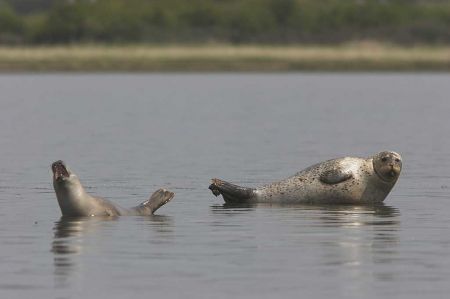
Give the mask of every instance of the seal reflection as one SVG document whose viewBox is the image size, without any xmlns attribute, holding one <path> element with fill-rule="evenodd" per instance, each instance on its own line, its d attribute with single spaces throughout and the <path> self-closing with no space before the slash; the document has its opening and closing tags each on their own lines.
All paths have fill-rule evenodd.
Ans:
<svg viewBox="0 0 450 299">
<path fill-rule="evenodd" d="M 381 204 L 382 205 L 368 206 L 336 207 L 332 209 L 324 209 L 318 217 L 321 227 L 320 232 L 331 230 L 327 235 L 326 240 L 321 240 L 320 253 L 323 271 L 323 275 L 342 278 L 354 282 L 348 288 L 357 295 L 363 297 L 372 286 L 373 281 L 386 281 L 387 276 L 391 282 L 399 278 L 396 272 L 389 267 L 379 267 L 383 264 L 389 265 L 399 258 L 401 252 L 398 247 L 399 243 L 400 212 L 397 208 Z"/>
<path fill-rule="evenodd" d="M 54 263 L 55 269 L 54 273 L 56 278 L 56 287 L 62 287 L 67 286 L 71 275 L 77 267 L 77 258 L 83 251 L 84 238 L 86 233 L 95 231 L 95 227 L 97 227 L 99 222 L 104 221 L 112 221 L 116 219 L 115 217 L 66 217 L 62 216 L 60 220 L 55 222 L 54 229 L 54 237 L 51 246 L 51 250 L 54 254 Z"/>
<path fill-rule="evenodd" d="M 82 275 L 83 269 L 83 258 L 87 255 L 92 255 L 97 248 L 92 247 L 102 245 L 94 241 L 98 235 L 115 237 L 107 233 L 110 231 L 120 231 L 120 228 L 126 228 L 122 231 L 127 234 L 129 230 L 126 226 L 122 226 L 119 220 L 126 225 L 130 225 L 130 220 L 132 226 L 142 226 L 149 227 L 154 233 L 149 236 L 149 242 L 154 244 L 170 242 L 173 231 L 173 220 L 171 216 L 157 215 L 149 215 L 151 216 L 121 217 L 61 217 L 54 225 L 54 236 L 51 245 L 51 250 L 54 256 L 54 265 L 55 287 L 62 288 L 72 287 L 83 281 L 82 277 L 74 279 L 74 277 Z M 114 241 L 114 240 L 106 238 L 107 242 Z M 102 248 L 99 249 L 103 252 Z M 118 222 L 113 224 L 112 222 Z"/>
<path fill-rule="evenodd" d="M 383 264 L 389 265 L 395 262 L 402 254 L 399 248 L 400 212 L 397 208 L 383 204 L 371 205 L 296 205 L 274 204 L 231 205 L 227 204 L 221 206 L 215 205 L 211 207 L 211 212 L 216 216 L 212 226 L 217 227 L 233 226 L 233 232 L 246 231 L 245 237 L 259 234 L 257 238 L 250 241 L 243 239 L 241 243 L 249 243 L 260 252 L 272 250 L 277 253 L 286 252 L 287 259 L 294 258 L 288 248 L 297 248 L 292 251 L 311 253 L 304 260 L 314 261 L 315 269 L 322 275 L 333 279 L 342 278 L 353 281 L 347 287 L 363 297 L 374 281 L 394 281 L 399 278 L 398 273 L 390 267 L 379 267 Z M 272 246 L 265 250 L 264 245 L 273 240 Z M 258 219 L 264 219 L 264 223 L 258 222 Z M 278 249 L 274 244 L 281 244 Z"/>
</svg>

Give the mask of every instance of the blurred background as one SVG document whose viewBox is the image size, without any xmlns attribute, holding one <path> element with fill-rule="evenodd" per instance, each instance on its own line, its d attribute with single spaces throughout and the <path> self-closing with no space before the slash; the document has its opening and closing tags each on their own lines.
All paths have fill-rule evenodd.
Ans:
<svg viewBox="0 0 450 299">
<path fill-rule="evenodd" d="M 78 42 L 123 43 L 199 43 L 210 42 L 233 43 L 264 43 L 275 44 L 298 43 L 336 43 L 360 40 L 372 40 L 404 44 L 448 44 L 450 40 L 450 1 L 444 0 L 300 0 L 99 0 L 2 0 L 0 8 L 0 39 L 3 44 L 73 43 Z"/>
<path fill-rule="evenodd" d="M 95 69 L 157 70 L 176 69 L 225 70 L 227 65 L 216 63 L 221 59 L 241 62 L 250 57 L 270 64 L 227 66 L 232 70 L 263 70 L 346 69 L 350 64 L 342 64 L 343 56 L 355 63 L 351 69 L 450 69 L 449 55 L 450 31 L 450 0 L 319 0 L 145 0 L 0 0 L 0 69 Z M 154 63 L 164 61 L 162 57 L 152 60 L 139 58 L 147 63 L 133 63 L 120 53 L 112 54 L 109 60 L 92 65 L 93 59 L 86 61 L 79 60 L 77 65 L 51 61 L 51 57 L 63 54 L 49 51 L 40 54 L 39 60 L 47 53 L 47 66 L 33 64 L 33 52 L 15 56 L 3 48 L 28 46 L 60 45 L 81 46 L 108 45 L 141 47 L 170 46 L 208 47 L 217 50 L 204 52 L 199 56 L 212 55 L 211 61 L 196 61 L 197 65 L 188 65 L 195 59 L 185 51 L 166 58 L 175 63 L 171 67 Z M 249 45 L 271 47 L 297 47 L 295 54 L 274 52 L 256 53 L 235 52 L 231 58 L 225 52 L 217 53 L 218 48 L 223 50 L 227 46 L 244 47 Z M 316 62 L 311 62 L 310 54 L 300 53 L 298 47 L 308 48 L 312 46 L 333 50 L 341 48 L 341 52 L 319 53 Z M 342 46 L 357 50 L 358 54 L 342 52 Z M 80 56 L 100 55 L 87 51 Z M 389 53 L 394 48 L 401 51 L 394 54 Z M 169 55 L 160 51 L 154 55 Z M 373 49 L 380 55 L 373 57 Z M 413 56 L 411 50 L 418 51 Z"/>
</svg>

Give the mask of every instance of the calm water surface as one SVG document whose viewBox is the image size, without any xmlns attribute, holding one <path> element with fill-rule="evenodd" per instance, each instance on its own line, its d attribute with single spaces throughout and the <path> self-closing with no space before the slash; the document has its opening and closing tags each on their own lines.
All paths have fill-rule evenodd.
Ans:
<svg viewBox="0 0 450 299">
<path fill-rule="evenodd" d="M 255 298 L 434 298 L 447 298 L 450 291 L 450 74 L 337 74 L 163 74 L 159 75 L 103 74 L 0 75 L 0 298 Z M 260 206 L 226 207 L 206 189 L 212 176 L 251 186 L 255 186 L 288 176 L 316 162 L 345 155 L 367 156 L 386 149 L 398 151 L 404 156 L 404 170 L 396 186 L 381 207 Z M 142 217 L 61 219 L 51 182 L 50 164 L 57 159 L 65 160 L 91 193 L 104 196 L 124 206 L 132 206 L 144 200 L 160 186 L 176 191 L 175 199 L 152 217 Z"/>
</svg>

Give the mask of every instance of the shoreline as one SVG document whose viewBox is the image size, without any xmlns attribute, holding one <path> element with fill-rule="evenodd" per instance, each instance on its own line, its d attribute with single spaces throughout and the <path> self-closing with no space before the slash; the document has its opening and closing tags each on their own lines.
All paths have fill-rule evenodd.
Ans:
<svg viewBox="0 0 450 299">
<path fill-rule="evenodd" d="M 361 43 L 333 46 L 268 46 L 244 45 L 240 46 L 224 45 L 120 45 L 81 45 L 59 46 L 22 46 L 12 47 L 0 46 L 0 72 L 147 72 L 259 72 L 304 71 L 450 71 L 450 46 L 420 46 L 404 47 L 372 43 Z"/>
</svg>

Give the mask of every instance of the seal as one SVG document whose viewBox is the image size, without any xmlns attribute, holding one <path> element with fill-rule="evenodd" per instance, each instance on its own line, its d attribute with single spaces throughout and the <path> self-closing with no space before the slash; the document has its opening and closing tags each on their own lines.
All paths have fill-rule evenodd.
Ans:
<svg viewBox="0 0 450 299">
<path fill-rule="evenodd" d="M 371 157 L 365 158 L 347 157 L 330 160 L 311 166 L 286 179 L 256 188 L 243 187 L 229 183 L 219 179 L 213 179 L 209 188 L 215 196 L 222 195 L 226 203 L 283 203 L 290 204 L 294 203 L 331 204 L 373 204 L 382 203 L 395 184 L 400 174 L 402 166 L 402 160 L 400 154 L 390 151 L 383 151 Z"/>
<path fill-rule="evenodd" d="M 152 215 L 155 211 L 168 202 L 174 197 L 174 193 L 163 189 L 159 189 L 152 194 L 148 200 L 135 207 L 128 209 L 123 208 L 105 199 L 89 195 L 84 189 L 77 176 L 72 172 L 68 168 L 63 161 L 60 160 L 53 163 L 51 167 L 53 172 L 53 184 L 57 199 L 63 216 L 110 216 L 133 215 Z"/>
</svg>

